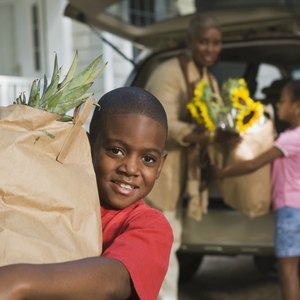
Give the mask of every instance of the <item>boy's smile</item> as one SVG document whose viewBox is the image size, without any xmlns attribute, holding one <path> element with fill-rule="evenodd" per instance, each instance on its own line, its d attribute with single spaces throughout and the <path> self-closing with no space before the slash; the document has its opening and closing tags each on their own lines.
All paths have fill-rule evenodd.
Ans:
<svg viewBox="0 0 300 300">
<path fill-rule="evenodd" d="M 106 118 L 106 121 L 101 129 L 93 150 L 93 161 L 97 179 L 100 198 L 102 203 L 116 209 L 122 209 L 143 198 L 151 191 L 155 181 L 158 177 L 166 156 L 164 149 L 166 137 L 166 129 L 158 122 L 153 119 L 141 114 L 132 113 L 130 114 L 112 114 Z"/>
</svg>

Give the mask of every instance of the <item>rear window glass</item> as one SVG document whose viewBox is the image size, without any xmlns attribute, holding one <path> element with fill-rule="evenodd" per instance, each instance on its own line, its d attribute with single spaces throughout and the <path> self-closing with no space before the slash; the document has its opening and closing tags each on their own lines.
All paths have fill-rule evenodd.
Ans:
<svg viewBox="0 0 300 300">
<path fill-rule="evenodd" d="M 127 22 L 141 27 L 149 25 L 156 22 L 170 19 L 195 13 L 196 12 L 220 10 L 246 8 L 254 8 L 266 6 L 279 7 L 295 7 L 300 5 L 299 0 L 219 0 L 176 0 L 178 1 L 170 0 L 161 1 L 157 0 L 145 0 L 141 1 L 135 0 L 120 0 L 106 8 L 106 13 Z"/>
<path fill-rule="evenodd" d="M 295 6 L 299 5 L 299 1 L 297 0 L 290 0 L 286 1 L 280 0 L 231 0 L 227 1 L 221 0 L 213 0 L 215 1 L 207 0 L 195 0 L 198 9 L 206 9 L 213 10 L 228 9 L 246 7 L 254 7 L 270 5 L 275 6 Z"/>
<path fill-rule="evenodd" d="M 276 66 L 268 64 L 262 63 L 264 64 L 260 64 L 256 80 L 257 80 L 257 86 L 256 91 L 253 98 L 261 100 L 265 98 L 265 94 L 263 93 L 263 89 L 270 86 L 272 82 L 273 82 L 282 78 L 281 72 L 280 71 Z"/>
<path fill-rule="evenodd" d="M 291 77 L 294 79 L 299 80 L 300 78 L 300 66 L 296 66 L 298 67 L 294 67 L 291 71 Z"/>
<path fill-rule="evenodd" d="M 258 65 L 256 73 L 253 79 L 251 76 L 251 83 L 249 77 L 247 81 L 248 84 L 255 87 L 253 90 L 252 96 L 254 99 L 261 100 L 265 99 L 264 88 L 268 87 L 275 81 L 282 78 L 282 75 L 279 69 L 274 65 L 263 63 Z M 218 81 L 221 86 L 224 81 L 229 78 L 245 78 L 245 75 L 249 66 L 247 62 L 220 61 L 210 69 Z M 300 79 L 300 66 L 299 69 L 294 71 L 295 75 L 297 73 Z"/>
<path fill-rule="evenodd" d="M 247 63 L 245 62 L 231 62 L 221 61 L 211 67 L 211 72 L 213 73 L 220 85 L 227 79 L 230 78 L 239 78 L 244 77 L 245 71 L 246 73 Z"/>
</svg>

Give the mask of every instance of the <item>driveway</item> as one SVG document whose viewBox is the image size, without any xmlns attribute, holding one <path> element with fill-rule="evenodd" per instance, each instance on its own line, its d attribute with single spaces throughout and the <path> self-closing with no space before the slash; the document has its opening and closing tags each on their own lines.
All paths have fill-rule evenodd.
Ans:
<svg viewBox="0 0 300 300">
<path fill-rule="evenodd" d="M 281 300 L 279 285 L 277 278 L 265 276 L 258 271 L 255 267 L 251 256 L 240 256 L 232 257 L 206 256 L 203 261 L 195 277 L 190 282 L 181 284 L 180 287 L 180 300 L 251 300 Z"/>
</svg>

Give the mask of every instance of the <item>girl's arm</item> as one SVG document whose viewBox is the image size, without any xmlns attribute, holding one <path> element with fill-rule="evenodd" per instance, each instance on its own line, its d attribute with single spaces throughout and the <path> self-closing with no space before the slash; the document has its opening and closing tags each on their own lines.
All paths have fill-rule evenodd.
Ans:
<svg viewBox="0 0 300 300">
<path fill-rule="evenodd" d="M 273 147 L 255 158 L 250 160 L 242 161 L 235 163 L 229 165 L 219 171 L 218 177 L 221 178 L 234 176 L 246 174 L 254 171 L 271 162 L 275 159 L 283 156 L 283 154 L 280 149 L 274 146 Z"/>
<path fill-rule="evenodd" d="M 53 264 L 19 264 L 0 267 L 0 299 L 3 300 L 49 300 L 53 299 L 58 300 L 74 300 L 85 299 L 94 300 L 109 299 L 127 299 L 131 293 L 131 283 L 130 276 L 125 266 L 116 260 L 100 257 L 94 257 L 75 261 Z"/>
</svg>

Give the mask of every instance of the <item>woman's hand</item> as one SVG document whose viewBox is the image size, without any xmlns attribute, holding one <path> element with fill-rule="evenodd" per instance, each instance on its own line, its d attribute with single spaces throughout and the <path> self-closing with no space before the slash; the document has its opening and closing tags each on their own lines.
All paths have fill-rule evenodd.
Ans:
<svg viewBox="0 0 300 300">
<path fill-rule="evenodd" d="M 226 130 L 217 129 L 215 134 L 214 141 L 218 144 L 223 147 L 226 147 L 231 150 L 236 148 L 241 142 L 242 141 L 242 137 L 237 133 L 232 131 Z"/>
<path fill-rule="evenodd" d="M 203 145 L 208 143 L 209 141 L 209 132 L 204 128 L 206 127 L 200 127 L 198 126 L 189 134 L 184 137 L 183 140 L 185 143 L 192 144 L 198 144 L 196 143 Z"/>
</svg>

